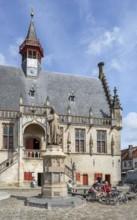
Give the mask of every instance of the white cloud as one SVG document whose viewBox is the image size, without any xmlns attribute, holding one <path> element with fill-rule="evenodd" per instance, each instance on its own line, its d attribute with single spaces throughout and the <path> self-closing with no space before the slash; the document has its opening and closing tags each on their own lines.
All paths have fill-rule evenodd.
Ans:
<svg viewBox="0 0 137 220">
<path fill-rule="evenodd" d="M 126 117 L 123 118 L 123 123 L 122 138 L 122 148 L 126 148 L 128 145 L 133 144 L 131 145 L 137 146 L 137 112 L 131 112 L 129 113 L 128 113 Z"/>
<path fill-rule="evenodd" d="M 1 52 L 0 54 L 0 65 L 6 65 L 6 61 L 5 57 Z"/>
<path fill-rule="evenodd" d="M 17 38 L 15 42 L 15 44 L 12 44 L 9 46 L 10 54 L 12 57 L 16 57 L 19 51 L 19 46 L 23 43 L 24 39 L 23 37 L 19 37 L 21 38 Z"/>
<path fill-rule="evenodd" d="M 120 72 L 123 70 L 121 63 L 118 61 L 120 60 L 118 60 L 114 58 L 113 58 L 110 63 L 110 66 L 111 68 L 116 70 Z"/>
<path fill-rule="evenodd" d="M 112 44 L 121 44 L 123 43 L 123 39 L 122 37 L 120 28 L 116 27 L 114 27 L 112 31 L 113 32 L 107 31 L 105 29 L 105 31 L 101 29 L 100 31 L 101 33 L 100 32 L 100 36 L 96 41 L 96 39 L 89 43 L 87 51 L 88 54 L 93 54 L 97 55 L 103 53 L 105 49 L 110 47 L 114 45 Z"/>
<path fill-rule="evenodd" d="M 54 54 L 49 54 L 45 56 L 42 60 L 43 65 L 45 65 L 52 66 L 52 62 L 54 58 Z"/>
<path fill-rule="evenodd" d="M 91 25 L 95 24 L 95 19 L 92 13 L 92 8 L 91 1 L 89 0 L 83 0 L 85 1 L 81 0 L 75 0 L 79 7 L 79 12 L 81 20 L 84 21 L 89 24 L 93 24 Z"/>
<path fill-rule="evenodd" d="M 98 69 L 96 68 L 95 67 L 92 71 L 92 76 L 94 77 L 98 77 Z"/>
<path fill-rule="evenodd" d="M 137 113 L 135 112 L 132 112 L 128 113 L 128 114 L 123 120 L 123 125 L 127 130 L 132 131 L 136 130 L 137 133 Z"/>
</svg>

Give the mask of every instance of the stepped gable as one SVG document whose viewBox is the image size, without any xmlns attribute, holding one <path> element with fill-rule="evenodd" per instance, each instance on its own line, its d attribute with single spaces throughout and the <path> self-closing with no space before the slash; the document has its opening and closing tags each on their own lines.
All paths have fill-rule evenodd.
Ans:
<svg viewBox="0 0 137 220">
<path fill-rule="evenodd" d="M 112 103 L 112 98 L 109 87 L 107 81 L 107 79 L 106 78 L 103 70 L 104 62 L 100 62 L 98 65 L 99 69 L 99 79 L 101 80 L 104 90 L 104 91 L 106 95 L 109 106 L 111 107 Z"/>
</svg>

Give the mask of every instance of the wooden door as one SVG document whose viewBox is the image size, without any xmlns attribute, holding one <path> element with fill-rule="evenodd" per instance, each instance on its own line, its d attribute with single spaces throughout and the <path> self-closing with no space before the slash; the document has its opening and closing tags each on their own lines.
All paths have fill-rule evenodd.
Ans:
<svg viewBox="0 0 137 220">
<path fill-rule="evenodd" d="M 38 176 L 37 180 L 38 178 L 38 186 L 42 186 L 44 183 L 44 177 L 43 173 L 39 173 L 37 174 Z"/>
<path fill-rule="evenodd" d="M 31 138 L 29 139 L 27 139 L 26 142 L 26 149 L 33 149 L 33 139 Z"/>
<path fill-rule="evenodd" d="M 83 185 L 88 185 L 88 175 L 87 174 L 83 174 Z"/>
<path fill-rule="evenodd" d="M 107 181 L 110 185 L 111 181 L 111 178 L 109 174 L 106 174 L 105 177 L 105 181 Z"/>
<path fill-rule="evenodd" d="M 100 177 L 101 177 L 102 179 L 103 175 L 102 173 L 95 173 L 94 176 L 94 181 L 97 181 L 97 178 Z"/>
</svg>

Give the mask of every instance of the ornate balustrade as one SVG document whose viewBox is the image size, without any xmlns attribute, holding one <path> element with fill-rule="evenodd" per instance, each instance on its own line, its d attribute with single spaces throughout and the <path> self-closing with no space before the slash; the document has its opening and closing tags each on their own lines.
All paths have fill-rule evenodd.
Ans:
<svg viewBox="0 0 137 220">
<path fill-rule="evenodd" d="M 45 115 L 47 110 L 49 107 L 41 106 L 43 107 L 39 106 L 27 105 L 20 105 L 21 112 L 24 114 L 32 114 L 41 115 Z"/>
<path fill-rule="evenodd" d="M 112 119 L 110 118 L 95 118 L 91 117 L 93 118 L 88 117 L 76 116 L 71 116 L 69 114 L 69 117 L 71 117 L 71 124 L 81 124 L 90 125 L 91 121 L 92 118 L 92 123 L 95 125 L 106 125 L 104 126 L 108 125 L 112 125 Z M 68 123 L 68 116 L 66 115 L 59 115 L 60 119 L 60 123 Z"/>
<path fill-rule="evenodd" d="M 112 125 L 112 120 L 109 118 L 93 118 L 93 121 L 94 125 Z"/>
<path fill-rule="evenodd" d="M 10 110 L 0 110 L 0 118 L 4 118 L 15 119 L 17 116 L 19 112 Z"/>
<path fill-rule="evenodd" d="M 23 158 L 29 158 L 38 159 L 42 159 L 42 154 L 46 152 L 44 151 L 29 149 L 25 149 L 24 152 Z"/>
<path fill-rule="evenodd" d="M 112 124 L 112 119 L 110 118 L 101 118 L 87 117 L 81 116 L 63 115 L 59 115 L 59 117 L 60 123 L 71 124 L 75 124 L 90 125 L 88 126 L 92 125 L 103 126 L 101 125 L 107 126 L 111 126 Z M 42 106 L 24 105 L 20 105 L 20 112 L 27 115 L 31 115 L 33 114 L 42 116 L 46 117 L 47 112 L 50 108 L 50 106 Z M 19 112 L 18 111 L 6 110 L 0 110 L 0 118 L 11 118 L 15 119 L 19 114 Z"/>
</svg>

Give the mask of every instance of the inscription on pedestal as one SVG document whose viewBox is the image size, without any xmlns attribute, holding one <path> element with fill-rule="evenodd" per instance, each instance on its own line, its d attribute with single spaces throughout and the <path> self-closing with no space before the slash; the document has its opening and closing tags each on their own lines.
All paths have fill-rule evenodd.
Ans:
<svg viewBox="0 0 137 220">
<path fill-rule="evenodd" d="M 54 192 L 54 196 L 60 196 L 60 192 Z"/>
<path fill-rule="evenodd" d="M 64 167 L 48 167 L 48 172 L 55 172 L 60 173 L 64 173 Z"/>
</svg>

